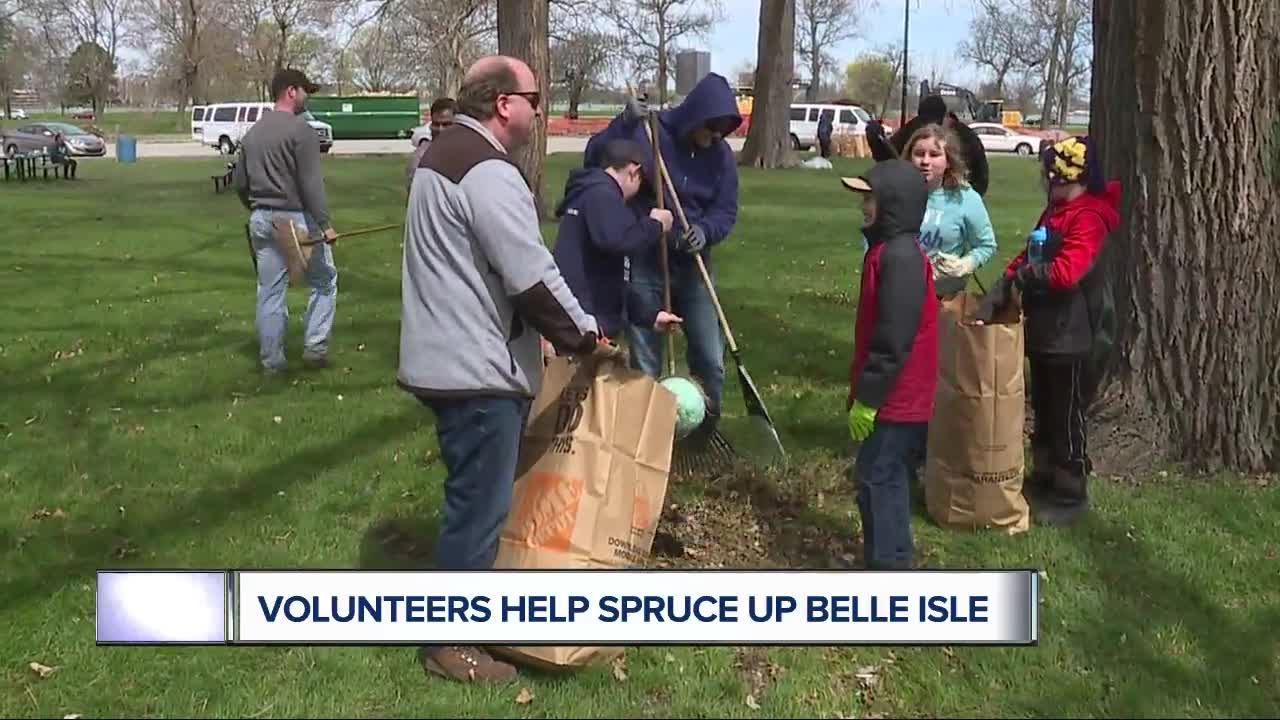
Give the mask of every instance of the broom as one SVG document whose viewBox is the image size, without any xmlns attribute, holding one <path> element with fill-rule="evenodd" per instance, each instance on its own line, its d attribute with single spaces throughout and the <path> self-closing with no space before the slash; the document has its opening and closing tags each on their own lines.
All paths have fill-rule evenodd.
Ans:
<svg viewBox="0 0 1280 720">
<path fill-rule="evenodd" d="M 775 461 L 780 461 L 784 467 L 787 463 L 787 455 L 779 435 L 760 394 L 744 362 L 716 292 L 700 254 L 695 259 L 704 284 L 710 296 L 718 318 L 726 337 L 730 352 L 734 360 L 741 390 L 749 417 L 760 430 L 760 434 L 767 440 L 772 452 L 769 453 Z M 664 185 L 670 193 L 679 219 L 686 230 L 690 226 L 661 153 L 655 132 L 647 127 L 650 133 L 650 142 L 654 147 L 660 174 Z M 715 452 L 736 455 L 732 447 L 717 429 L 710 441 Z"/>
</svg>

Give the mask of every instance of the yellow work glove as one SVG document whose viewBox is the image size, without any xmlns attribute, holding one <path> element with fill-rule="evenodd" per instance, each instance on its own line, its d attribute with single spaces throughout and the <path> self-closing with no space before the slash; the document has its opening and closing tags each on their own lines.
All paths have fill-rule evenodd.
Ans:
<svg viewBox="0 0 1280 720">
<path fill-rule="evenodd" d="M 862 442 L 870 435 L 875 425 L 877 410 L 864 404 L 860 401 L 855 400 L 848 414 L 848 419 L 850 434 L 853 440 L 857 442 Z"/>
</svg>

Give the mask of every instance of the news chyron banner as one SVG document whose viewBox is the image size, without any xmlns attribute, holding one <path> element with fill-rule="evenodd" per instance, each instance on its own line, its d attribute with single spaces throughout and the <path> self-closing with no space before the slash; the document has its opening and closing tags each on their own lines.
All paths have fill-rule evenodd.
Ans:
<svg viewBox="0 0 1280 720">
<path fill-rule="evenodd" d="M 411 645 L 434 644 L 497 645 L 1034 645 L 1038 643 L 1039 576 L 1035 570 L 793 571 L 502 570 L 463 572 L 430 571 L 286 570 L 136 571 L 108 570 L 98 572 L 96 638 L 100 645 Z"/>
</svg>

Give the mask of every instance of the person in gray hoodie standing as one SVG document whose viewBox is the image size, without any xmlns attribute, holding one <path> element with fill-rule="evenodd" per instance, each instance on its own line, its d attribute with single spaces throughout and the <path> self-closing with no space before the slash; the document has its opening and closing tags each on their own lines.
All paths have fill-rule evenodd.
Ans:
<svg viewBox="0 0 1280 720">
<path fill-rule="evenodd" d="M 309 94 L 319 89 L 299 70 L 283 69 L 274 74 L 271 89 L 276 106 L 265 112 L 242 139 L 240 156 L 233 172 L 233 183 L 244 206 L 251 211 L 248 225 L 258 273 L 256 321 L 262 367 L 270 373 L 286 369 L 284 345 L 288 321 L 287 292 L 289 284 L 286 261 L 272 241 L 275 223 L 291 222 L 313 239 L 323 236 L 326 242 L 314 246 L 305 275 L 311 292 L 304 316 L 304 363 L 314 367 L 328 366 L 328 344 L 334 321 L 337 292 L 337 272 L 330 245 L 338 236 L 330 223 L 318 136 L 301 116 Z"/>
<path fill-rule="evenodd" d="M 444 129 L 424 153 L 413 176 L 406 215 L 402 275 L 402 311 L 398 384 L 433 411 L 441 454 L 447 469 L 443 521 L 435 552 L 435 567 L 444 570 L 490 569 L 496 557 L 500 532 L 509 512 L 521 438 L 531 403 L 541 387 L 543 364 L 541 337 L 545 337 L 561 355 L 625 357 L 617 347 L 601 342 L 598 322 L 584 311 L 562 277 L 542 238 L 532 190 L 510 155 L 529 142 L 542 97 L 534 74 L 522 61 L 498 55 L 480 60 L 467 72 L 458 96 L 454 126 Z M 515 676 L 515 668 L 474 647 L 424 647 L 421 659 L 427 671 L 458 681 L 507 681 Z"/>
</svg>

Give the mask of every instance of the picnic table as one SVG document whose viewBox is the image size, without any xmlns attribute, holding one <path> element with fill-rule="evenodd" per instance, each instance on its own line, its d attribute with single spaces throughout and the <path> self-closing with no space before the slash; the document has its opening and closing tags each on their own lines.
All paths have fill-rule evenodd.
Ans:
<svg viewBox="0 0 1280 720">
<path fill-rule="evenodd" d="M 3 165 L 4 178 L 7 182 L 15 177 L 19 180 L 25 182 L 29 179 L 34 179 L 38 173 L 47 181 L 51 170 L 56 178 L 60 175 L 65 179 L 71 179 L 75 177 L 77 163 L 69 158 L 61 163 L 53 162 L 46 153 L 20 153 L 12 156 L 0 156 L 0 161 Z"/>
</svg>

